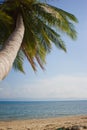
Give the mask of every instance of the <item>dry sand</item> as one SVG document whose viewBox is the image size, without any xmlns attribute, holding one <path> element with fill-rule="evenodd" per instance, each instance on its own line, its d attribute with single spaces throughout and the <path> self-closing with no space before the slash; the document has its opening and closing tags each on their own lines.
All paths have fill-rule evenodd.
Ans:
<svg viewBox="0 0 87 130">
<path fill-rule="evenodd" d="M 83 130 L 87 130 L 87 116 L 70 116 L 68 117 L 63 117 L 53 118 L 39 119 L 25 120 L 21 120 L 5 121 L 0 121 L 0 130 L 57 130 L 59 128 L 63 127 L 68 128 L 66 127 L 78 126 L 82 128 L 79 130 L 85 129 Z"/>
</svg>

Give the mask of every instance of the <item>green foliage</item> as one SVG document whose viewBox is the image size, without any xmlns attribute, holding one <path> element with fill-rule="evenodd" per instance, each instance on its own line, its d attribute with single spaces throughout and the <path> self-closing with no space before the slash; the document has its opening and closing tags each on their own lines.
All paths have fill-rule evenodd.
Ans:
<svg viewBox="0 0 87 130">
<path fill-rule="evenodd" d="M 36 4 L 32 5 L 34 6 L 34 9 L 42 20 L 47 24 L 52 27 L 57 28 L 59 31 L 59 29 L 63 32 L 64 32 L 69 35 L 72 39 L 75 39 L 76 37 L 76 32 L 74 28 L 74 26 L 72 22 L 78 22 L 75 16 L 67 12 L 60 9 L 47 4 L 45 4 L 39 3 L 41 4 Z"/>
<path fill-rule="evenodd" d="M 23 67 L 24 56 L 22 54 L 23 52 L 24 53 L 31 65 L 34 71 L 36 71 L 36 60 L 43 70 L 45 68 L 43 67 L 46 62 L 45 59 L 46 59 L 46 55 L 51 52 L 52 46 L 53 43 L 57 48 L 64 50 L 66 53 L 66 48 L 63 40 L 62 40 L 60 31 L 66 34 L 72 38 L 72 39 L 76 39 L 77 33 L 76 35 L 76 31 L 74 27 L 74 22 L 76 23 L 78 22 L 75 16 L 61 9 L 60 9 L 48 4 L 46 4 L 46 1 L 43 2 L 39 0 L 7 0 L 1 5 L 0 6 L 0 43 L 3 47 L 4 42 L 11 33 L 15 27 L 16 23 L 16 20 L 19 13 L 22 15 L 24 23 L 25 28 L 25 32 L 23 41 L 21 47 L 22 52 L 20 50 L 15 60 L 13 67 L 23 72 L 24 72 Z M 5 25 L 7 29 L 5 32 L 5 27 Z"/>
<path fill-rule="evenodd" d="M 9 29 L 13 22 L 13 21 L 12 17 L 11 17 L 1 10 L 0 11 L 0 45 L 2 45 L 2 47 L 5 41 L 8 37 L 11 32 L 11 29 Z"/>
<path fill-rule="evenodd" d="M 24 73 L 23 65 L 24 59 L 24 55 L 22 51 L 20 50 L 18 53 L 16 58 L 13 64 L 14 69 L 17 70 L 18 70 Z"/>
</svg>

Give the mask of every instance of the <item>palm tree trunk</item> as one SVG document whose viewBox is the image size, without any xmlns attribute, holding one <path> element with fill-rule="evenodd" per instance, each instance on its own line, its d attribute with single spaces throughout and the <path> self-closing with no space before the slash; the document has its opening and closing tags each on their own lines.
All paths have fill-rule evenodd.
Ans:
<svg viewBox="0 0 87 130">
<path fill-rule="evenodd" d="M 23 38 L 24 34 L 24 30 L 25 30 L 22 17 L 23 16 L 19 15 L 18 16 L 16 24 L 16 27 L 14 31 L 5 43 L 5 47 L 1 50 L 0 55 L 0 80 L 4 79 L 5 78 L 12 67 L 14 61 L 20 48 Z"/>
</svg>

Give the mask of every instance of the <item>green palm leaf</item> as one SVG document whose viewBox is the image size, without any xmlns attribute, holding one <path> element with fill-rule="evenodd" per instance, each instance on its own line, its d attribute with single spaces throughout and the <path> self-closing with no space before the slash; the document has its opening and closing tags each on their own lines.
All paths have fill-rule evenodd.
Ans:
<svg viewBox="0 0 87 130">
<path fill-rule="evenodd" d="M 78 22 L 78 21 L 75 16 L 67 12 L 55 7 L 51 6 L 47 4 L 43 4 L 41 3 L 39 4 L 34 4 L 33 7 L 33 11 L 34 9 L 37 13 L 37 14 L 39 17 L 40 18 L 47 24 L 55 28 L 55 27 L 59 29 L 67 34 L 73 39 L 77 38 L 76 37 L 76 32 L 74 28 L 74 25 L 72 26 L 72 22 L 76 22 Z M 69 21 L 73 21 L 71 22 Z"/>
<path fill-rule="evenodd" d="M 24 59 L 24 55 L 22 51 L 20 50 L 18 53 L 16 58 L 13 64 L 13 68 L 16 70 L 20 70 L 19 71 L 24 73 L 23 65 Z"/>
<path fill-rule="evenodd" d="M 10 28 L 13 22 L 13 21 L 12 17 L 11 17 L 4 12 L 0 10 L 0 45 L 1 43 L 3 48 L 3 44 L 7 38 L 8 38 L 11 33 L 11 28 Z"/>
</svg>

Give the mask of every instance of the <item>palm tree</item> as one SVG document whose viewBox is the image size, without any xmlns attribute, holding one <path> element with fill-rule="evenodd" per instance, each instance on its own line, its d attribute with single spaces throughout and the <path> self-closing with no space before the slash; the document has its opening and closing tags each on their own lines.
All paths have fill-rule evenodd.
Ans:
<svg viewBox="0 0 87 130">
<path fill-rule="evenodd" d="M 78 22 L 75 16 L 61 9 L 55 7 L 46 3 L 39 2 L 36 0 L 5 0 L 4 2 L 0 4 L 0 80 L 1 80 L 6 77 L 8 73 L 12 66 L 16 69 L 22 72 L 24 72 L 23 65 L 23 63 L 26 56 L 31 65 L 34 71 L 36 71 L 36 61 L 37 61 L 41 68 L 44 69 L 43 65 L 46 63 L 45 59 L 46 55 L 50 52 L 52 48 L 52 44 L 54 43 L 56 47 L 65 51 L 66 53 L 66 48 L 64 43 L 62 39 L 61 38 L 61 32 L 65 33 L 73 39 L 77 38 L 76 37 L 76 32 L 74 28 L 74 22 Z"/>
</svg>

